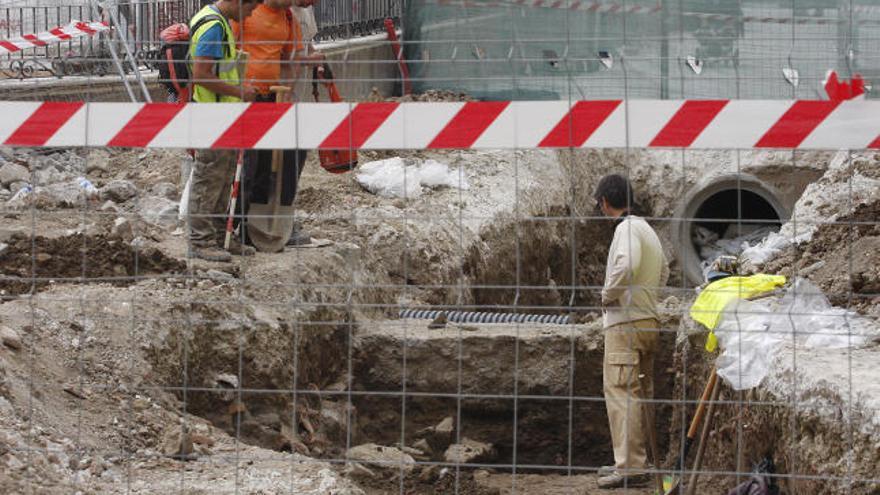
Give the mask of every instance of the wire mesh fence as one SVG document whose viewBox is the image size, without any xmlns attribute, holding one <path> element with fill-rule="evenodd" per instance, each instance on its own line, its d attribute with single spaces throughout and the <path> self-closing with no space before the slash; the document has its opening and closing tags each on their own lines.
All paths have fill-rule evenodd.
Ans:
<svg viewBox="0 0 880 495">
<path fill-rule="evenodd" d="M 787 493 L 875 494 L 879 488 L 877 371 L 880 306 L 880 119 L 872 88 L 875 2 L 447 2 L 319 2 L 315 7 L 321 60 L 296 60 L 309 69 L 276 81 L 293 87 L 295 102 L 144 104 L 133 75 L 99 76 L 87 68 L 76 77 L 0 81 L 0 425 L 0 486 L 6 493 L 467 493 Z M 148 3 L 128 41 L 154 41 L 163 11 Z M 325 62 L 336 76 L 313 81 L 322 101 L 336 93 L 350 103 L 311 104 L 312 68 Z M 632 196 L 599 186 L 613 172 L 630 181 Z M 51 55 L 100 38 L 84 37 L 36 49 Z M 145 74 L 144 83 L 155 102 L 165 98 L 161 79 Z M 115 70 L 110 54 L 91 56 Z M 398 31 L 404 58 L 393 51 Z"/>
<path fill-rule="evenodd" d="M 158 50 L 163 44 L 160 34 L 165 28 L 178 23 L 185 23 L 208 2 L 197 0 L 132 0 L 120 2 L 89 2 L 32 4 L 13 2 L 0 6 L 0 35 L 6 39 L 47 36 L 60 27 L 83 21 L 105 22 L 114 27 L 116 34 L 104 33 L 96 36 L 56 39 L 31 45 L 23 49 L 3 52 L 3 73 L 6 77 L 19 78 L 76 75 L 80 76 L 112 74 L 115 69 L 111 63 L 108 43 L 126 44 L 136 61 L 125 68 L 130 71 L 133 64 L 145 70 L 153 69 Z M 394 0 L 365 0 L 341 2 L 331 0 L 316 4 L 315 15 L 317 32 L 315 38 L 321 40 L 342 40 L 373 34 L 384 30 L 384 19 L 389 18 L 399 22 L 401 4 Z"/>
</svg>

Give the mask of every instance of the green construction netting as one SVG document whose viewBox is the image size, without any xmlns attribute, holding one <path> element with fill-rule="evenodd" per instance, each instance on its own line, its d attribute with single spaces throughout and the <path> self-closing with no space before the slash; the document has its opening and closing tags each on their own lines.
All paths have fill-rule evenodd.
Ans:
<svg viewBox="0 0 880 495">
<path fill-rule="evenodd" d="M 659 5 L 655 0 L 620 1 L 562 0 L 407 0 L 403 27 L 406 54 L 415 91 L 441 89 L 466 92 L 481 99 L 711 98 L 774 99 L 820 99 L 821 83 L 831 68 L 846 80 L 857 72 L 869 81 L 880 80 L 880 0 L 842 1 L 796 0 L 792 1 L 674 0 Z"/>
</svg>

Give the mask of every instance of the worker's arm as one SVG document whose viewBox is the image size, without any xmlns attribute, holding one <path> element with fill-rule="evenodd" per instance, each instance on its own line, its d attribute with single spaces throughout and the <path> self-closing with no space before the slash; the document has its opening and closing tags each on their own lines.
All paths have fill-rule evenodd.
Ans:
<svg viewBox="0 0 880 495">
<path fill-rule="evenodd" d="M 639 240 L 635 235 L 629 222 L 624 222 L 617 227 L 612 244 L 615 248 L 614 252 L 609 253 L 609 263 L 611 267 L 602 292 L 602 301 L 604 305 L 616 305 L 624 293 L 633 284 L 633 274 L 638 270 L 641 257 L 641 245 Z"/>
<path fill-rule="evenodd" d="M 301 76 L 304 67 L 310 67 L 322 63 L 326 58 L 323 53 L 316 51 L 312 53 L 308 53 L 308 50 L 300 50 L 293 56 L 293 62 L 295 74 L 294 75 L 298 80 Z"/>
<path fill-rule="evenodd" d="M 228 84 L 219 78 L 215 73 L 214 66 L 218 63 L 216 59 L 209 57 L 197 57 L 193 58 L 193 81 L 197 84 L 215 93 L 226 96 L 238 97 L 245 101 L 254 101 L 255 96 L 255 92 L 252 88 Z"/>
<path fill-rule="evenodd" d="M 294 64 L 292 61 L 292 55 L 289 51 L 282 52 L 281 60 L 280 79 L 279 84 L 283 86 L 293 87 L 295 83 L 294 79 L 296 75 L 294 68 Z"/>
</svg>

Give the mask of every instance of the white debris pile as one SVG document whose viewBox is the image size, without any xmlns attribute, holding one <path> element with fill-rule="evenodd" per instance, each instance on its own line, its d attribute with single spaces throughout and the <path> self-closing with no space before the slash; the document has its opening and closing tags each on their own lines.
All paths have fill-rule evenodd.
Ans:
<svg viewBox="0 0 880 495">
<path fill-rule="evenodd" d="M 821 290 L 806 279 L 797 279 L 781 299 L 738 300 L 728 305 L 722 314 L 720 322 L 714 331 L 722 351 L 716 362 L 717 373 L 736 390 L 746 390 L 758 386 L 767 375 L 778 351 L 784 343 L 790 342 L 810 348 L 825 349 L 853 348 L 863 346 L 880 334 L 876 324 L 871 320 L 845 309 L 832 306 Z"/>
<path fill-rule="evenodd" d="M 841 151 L 831 161 L 826 172 L 819 180 L 809 185 L 795 205 L 791 217 L 778 231 L 769 235 L 762 241 L 742 251 L 742 262 L 748 270 L 758 271 L 760 266 L 776 257 L 780 252 L 791 246 L 810 241 L 815 231 L 821 223 L 832 222 L 851 212 L 859 205 L 876 198 L 877 193 L 880 189 L 880 180 L 865 175 L 865 171 L 877 167 L 872 154 L 868 155 L 852 154 Z"/>
<path fill-rule="evenodd" d="M 371 193 L 390 198 L 402 198 L 411 199 L 420 197 L 425 188 L 434 189 L 445 187 L 453 188 L 468 189 L 469 185 L 460 170 L 452 170 L 445 164 L 432 159 L 428 159 L 420 162 L 408 163 L 399 157 L 395 157 L 366 163 L 359 167 L 355 180 L 364 188 Z"/>
<path fill-rule="evenodd" d="M 695 226 L 693 237 L 694 244 L 699 248 L 699 253 L 704 265 L 708 265 L 720 256 L 725 255 L 739 256 L 744 251 L 762 242 L 765 238 L 778 230 L 777 226 L 765 224 L 746 224 L 730 223 L 722 237 L 717 232 L 701 226 Z"/>
</svg>

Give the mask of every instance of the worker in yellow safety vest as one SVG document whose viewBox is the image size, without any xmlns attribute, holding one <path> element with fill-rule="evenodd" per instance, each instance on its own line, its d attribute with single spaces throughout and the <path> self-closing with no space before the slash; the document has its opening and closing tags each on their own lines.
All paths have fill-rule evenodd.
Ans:
<svg viewBox="0 0 880 495">
<path fill-rule="evenodd" d="M 190 22 L 190 40 L 189 57 L 191 61 L 191 79 L 193 83 L 193 100 L 198 103 L 230 103 L 255 100 L 255 89 L 241 85 L 239 70 L 239 53 L 236 48 L 235 38 L 229 20 L 242 22 L 263 0 L 219 0 L 214 3 L 207 5 L 194 15 Z M 191 256 L 211 261 L 223 262 L 231 260 L 231 254 L 253 255 L 255 250 L 236 241 L 232 242 L 228 251 L 223 248 L 224 221 L 230 187 L 234 178 L 237 154 L 236 150 L 197 150 L 193 167 L 189 203 L 190 223 L 189 234 Z"/>
</svg>

